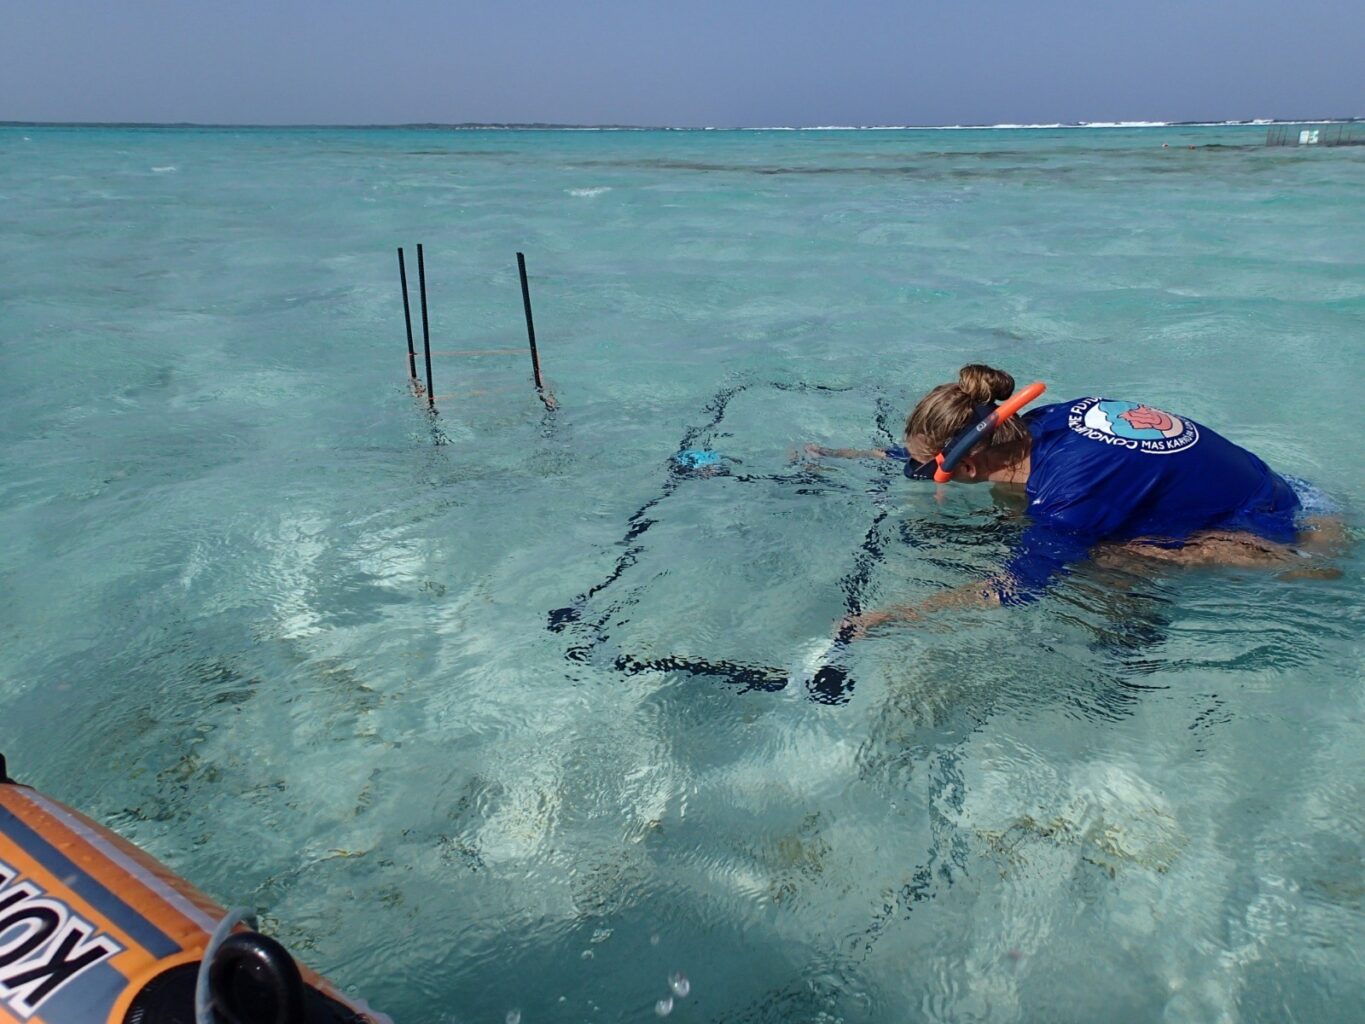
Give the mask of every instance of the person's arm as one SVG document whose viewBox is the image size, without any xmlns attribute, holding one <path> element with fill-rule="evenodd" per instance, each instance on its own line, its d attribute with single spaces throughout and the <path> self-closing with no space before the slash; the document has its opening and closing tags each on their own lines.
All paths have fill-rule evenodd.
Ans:
<svg viewBox="0 0 1365 1024">
<path fill-rule="evenodd" d="M 840 629 L 850 631 L 852 636 L 861 636 L 870 629 L 893 622 L 914 621 L 943 609 L 1023 605 L 1037 600 L 1056 577 L 1066 573 L 1070 565 L 1088 557 L 1093 541 L 1088 535 L 1054 526 L 1035 524 L 1026 529 L 1002 571 L 986 580 L 963 585 L 933 596 L 917 604 L 894 606 L 848 617 L 841 621 Z"/>
<path fill-rule="evenodd" d="M 979 607 L 983 608 L 997 606 L 1002 602 L 999 594 L 991 585 L 991 580 L 959 586 L 933 596 L 917 604 L 891 606 L 856 615 L 847 616 L 840 621 L 837 632 L 846 633 L 852 638 L 860 637 L 870 630 L 889 623 L 916 621 L 945 608 Z"/>
<path fill-rule="evenodd" d="M 886 448 L 861 449 L 849 448 L 831 448 L 813 443 L 809 443 L 802 448 L 808 456 L 821 457 L 895 459 L 906 460 L 908 456 L 905 449 L 897 446 L 893 446 Z"/>
</svg>

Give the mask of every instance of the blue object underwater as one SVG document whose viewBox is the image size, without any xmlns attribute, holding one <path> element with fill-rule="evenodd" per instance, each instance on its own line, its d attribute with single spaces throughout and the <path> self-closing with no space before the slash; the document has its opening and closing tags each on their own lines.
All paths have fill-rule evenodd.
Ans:
<svg viewBox="0 0 1365 1024">
<path fill-rule="evenodd" d="M 722 460 L 721 455 L 714 451 L 703 449 L 687 449 L 679 452 L 674 456 L 674 461 L 677 466 L 684 469 L 697 469 L 719 465 Z"/>
</svg>

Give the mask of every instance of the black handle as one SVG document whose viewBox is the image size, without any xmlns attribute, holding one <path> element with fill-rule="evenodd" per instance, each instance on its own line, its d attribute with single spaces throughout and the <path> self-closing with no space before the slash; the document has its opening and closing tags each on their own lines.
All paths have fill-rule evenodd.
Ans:
<svg viewBox="0 0 1365 1024">
<path fill-rule="evenodd" d="M 209 967 L 209 992 L 215 1015 L 225 1024 L 304 1024 L 304 986 L 299 970 L 293 959 L 280 943 L 268 937 L 250 931 L 234 933 L 223 942 Z"/>
</svg>

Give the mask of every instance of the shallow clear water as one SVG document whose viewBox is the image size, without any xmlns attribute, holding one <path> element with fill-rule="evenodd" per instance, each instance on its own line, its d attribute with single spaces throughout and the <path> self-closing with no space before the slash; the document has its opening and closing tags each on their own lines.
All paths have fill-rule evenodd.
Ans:
<svg viewBox="0 0 1365 1024">
<path fill-rule="evenodd" d="M 1357 424 L 1365 365 L 1365 150 L 1264 150 L 1262 129 L 676 133 L 68 129 L 0 128 L 0 744 L 15 774 L 112 825 L 225 903 L 248 904 L 300 956 L 402 1021 L 651 1020 L 676 971 L 691 979 L 677 1019 L 725 1021 L 1320 1021 L 1349 1019 L 1363 1002 L 1365 739 L 1358 554 L 1339 581 L 1285 582 L 1249 570 L 1148 575 L 1082 570 L 1028 609 L 960 613 L 862 641 L 848 658 L 854 688 L 823 704 L 785 673 L 811 656 L 849 605 L 917 600 L 998 566 L 1019 523 L 984 492 L 913 488 L 866 464 L 802 471 L 787 455 L 800 442 L 875 444 L 927 387 L 980 360 L 1049 382 L 1052 394 L 1143 398 L 1203 421 L 1333 495 L 1353 525 L 1365 496 Z M 436 350 L 517 349 L 515 355 L 437 356 L 435 426 L 409 395 L 394 246 L 426 242 Z M 548 416 L 529 385 L 514 252 L 527 252 L 544 367 L 563 408 Z M 709 444 L 732 460 L 726 477 L 673 477 L 672 453 Z"/>
</svg>

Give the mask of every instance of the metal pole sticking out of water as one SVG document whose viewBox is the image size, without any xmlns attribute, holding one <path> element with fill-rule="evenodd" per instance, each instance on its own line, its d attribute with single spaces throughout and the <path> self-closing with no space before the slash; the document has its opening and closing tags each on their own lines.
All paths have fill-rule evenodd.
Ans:
<svg viewBox="0 0 1365 1024">
<path fill-rule="evenodd" d="M 552 394 L 546 391 L 541 373 L 538 355 L 524 254 L 518 251 L 516 254 L 528 334 L 534 381 L 538 394 L 549 411 L 557 407 Z"/>
<path fill-rule="evenodd" d="M 427 296 L 425 281 L 423 244 L 419 243 L 417 247 L 420 298 L 428 404 L 431 411 L 435 412 L 429 331 Z"/>
<path fill-rule="evenodd" d="M 410 371 L 410 377 L 415 391 L 418 383 L 417 379 L 408 287 L 407 283 L 405 266 L 404 251 L 402 247 L 397 248 L 402 293 Z"/>
</svg>

